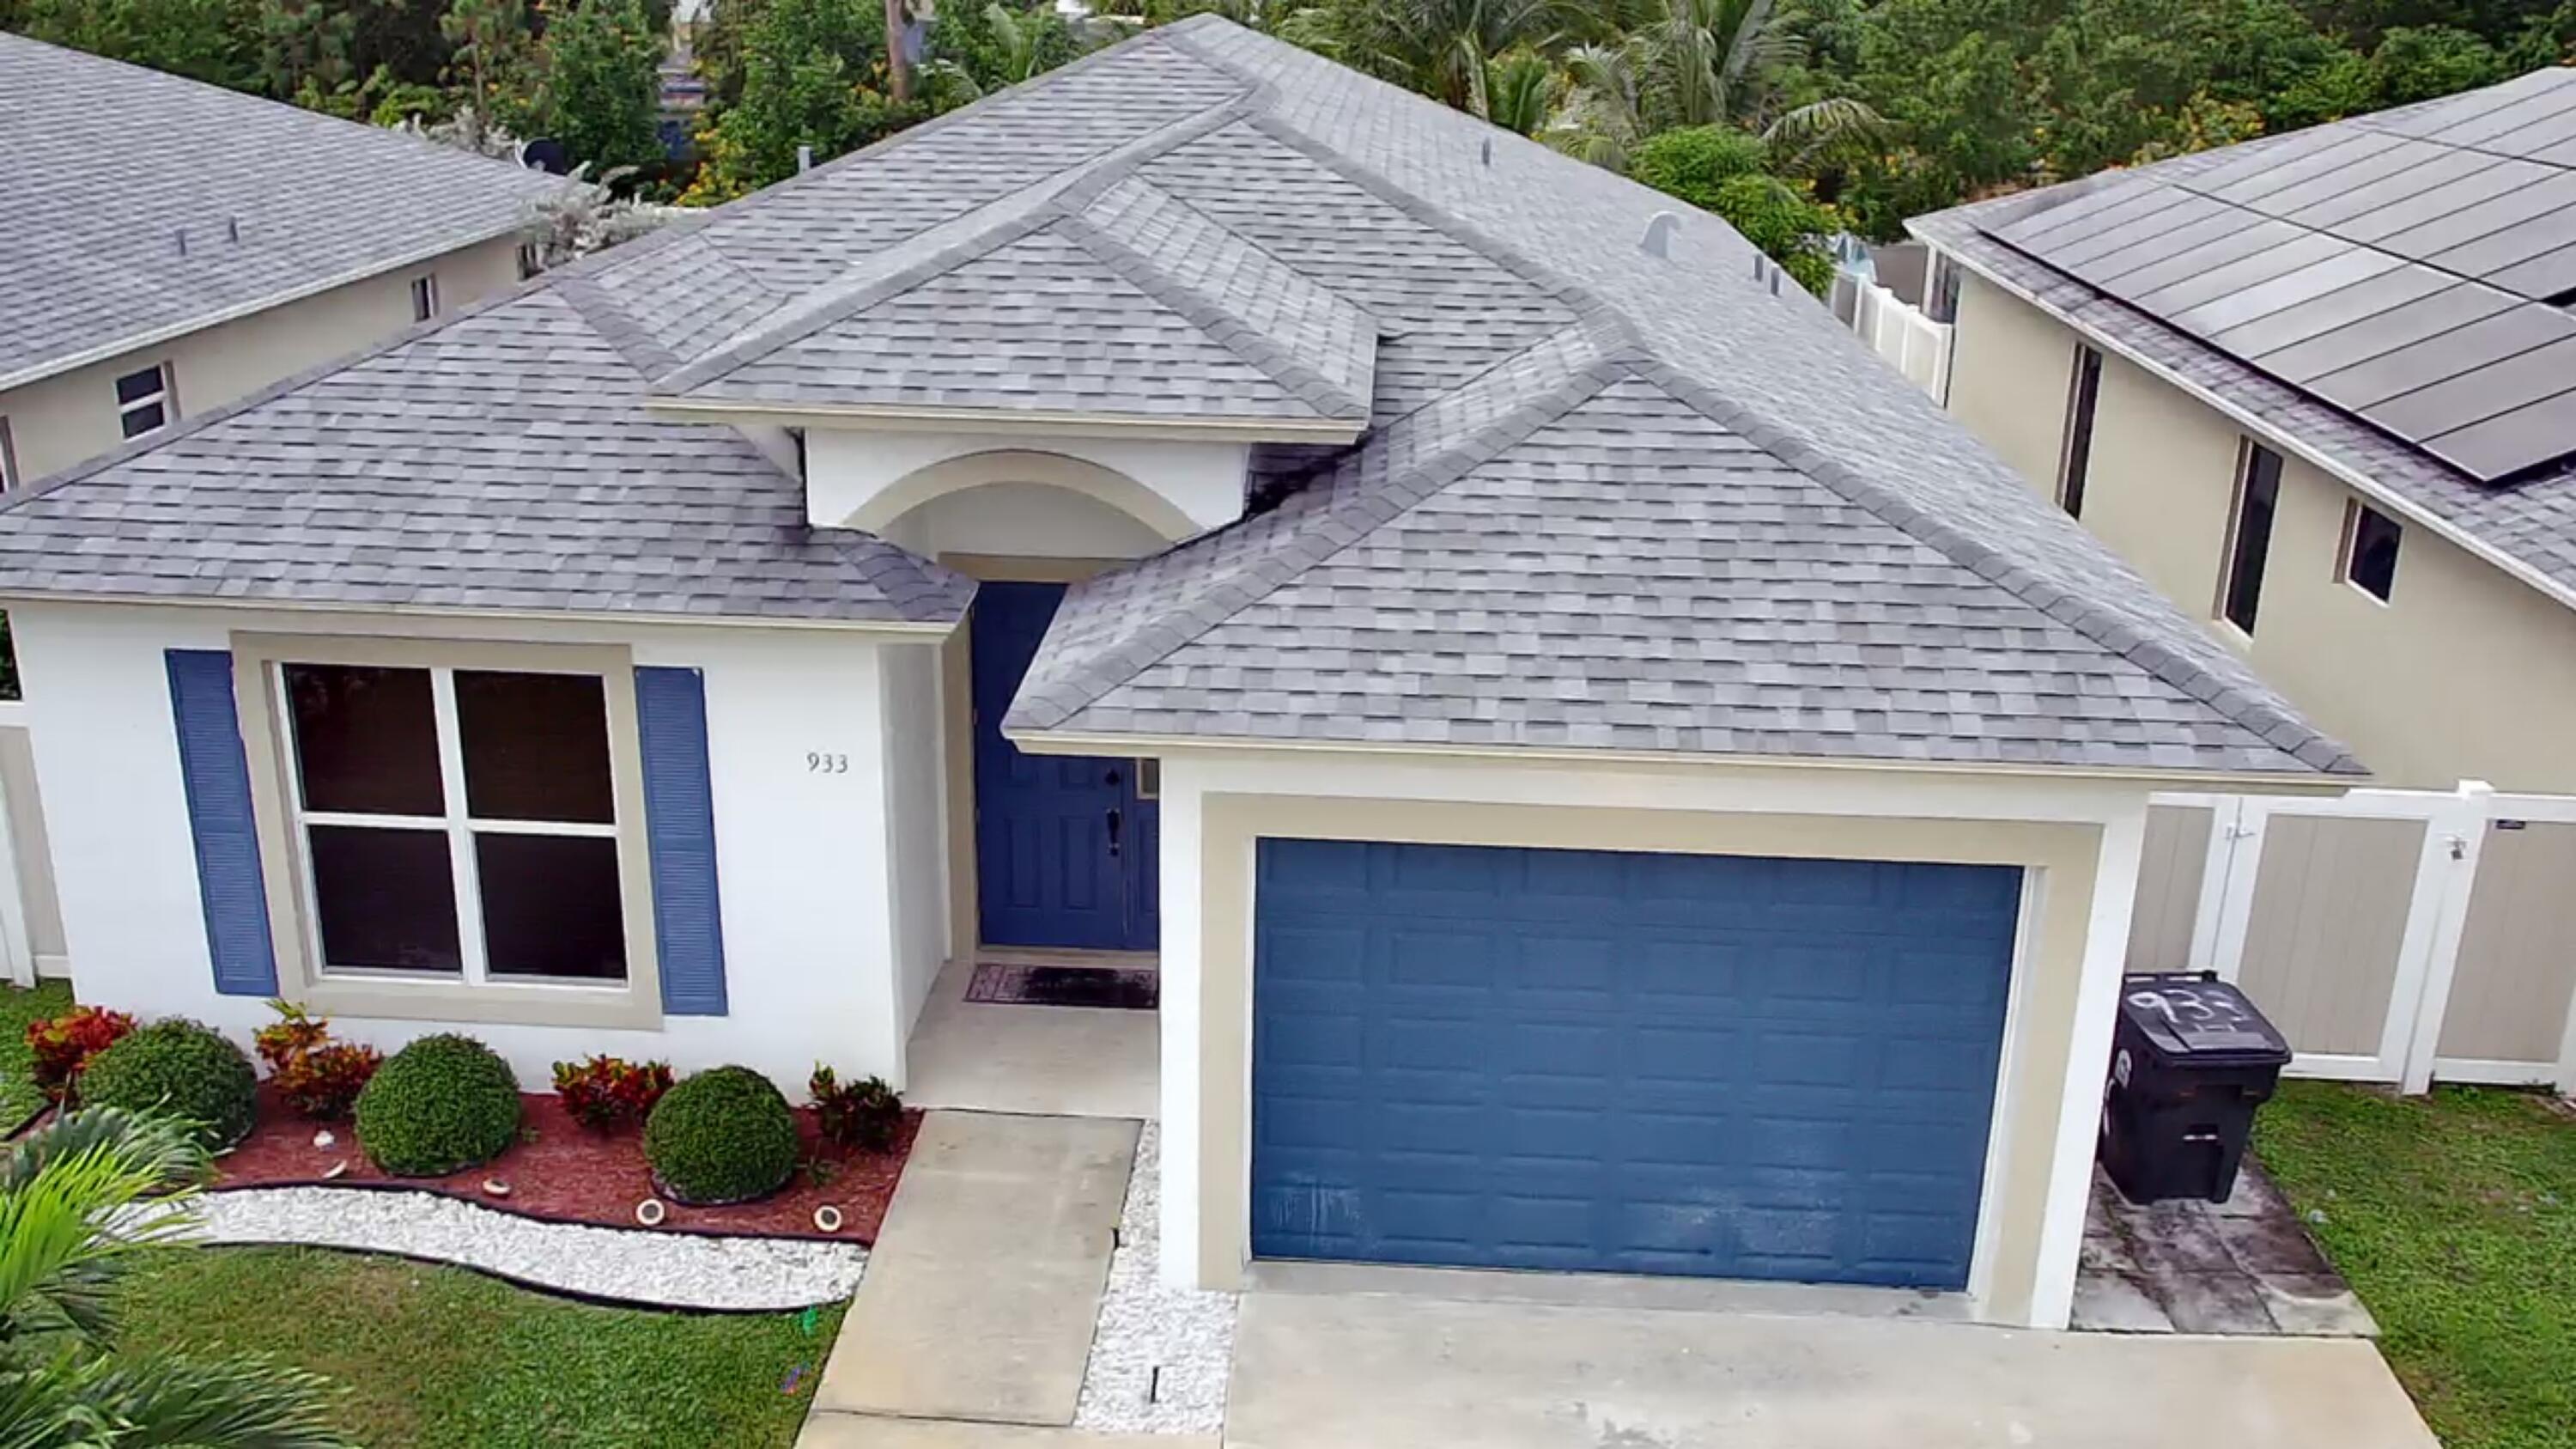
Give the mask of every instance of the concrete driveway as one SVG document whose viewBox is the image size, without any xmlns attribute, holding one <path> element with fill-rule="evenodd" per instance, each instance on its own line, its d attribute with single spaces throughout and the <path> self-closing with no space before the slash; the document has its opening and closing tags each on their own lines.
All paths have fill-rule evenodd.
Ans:
<svg viewBox="0 0 2576 1449">
<path fill-rule="evenodd" d="M 2371 1344 L 2359 1340 L 2154 1337 L 2022 1332 L 1943 1322 L 1451 1301 L 1413 1296 L 1257 1292 L 1244 1299 L 1225 1443 L 1228 1449 L 1407 1449 L 1462 1445 L 1493 1449 L 1964 1449 L 2064 1446 L 2097 1449 L 2440 1449 Z"/>
</svg>

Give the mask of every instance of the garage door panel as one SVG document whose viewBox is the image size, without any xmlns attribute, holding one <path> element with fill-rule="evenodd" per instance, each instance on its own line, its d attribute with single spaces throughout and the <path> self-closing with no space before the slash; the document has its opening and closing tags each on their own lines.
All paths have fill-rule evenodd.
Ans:
<svg viewBox="0 0 2576 1449">
<path fill-rule="evenodd" d="M 1266 1256 L 1836 1280 L 1948 1287 L 1963 1285 L 1979 1192 L 2020 890 L 2015 869 L 1273 840 L 1260 845 L 1255 952 L 1254 1252 Z"/>
</svg>

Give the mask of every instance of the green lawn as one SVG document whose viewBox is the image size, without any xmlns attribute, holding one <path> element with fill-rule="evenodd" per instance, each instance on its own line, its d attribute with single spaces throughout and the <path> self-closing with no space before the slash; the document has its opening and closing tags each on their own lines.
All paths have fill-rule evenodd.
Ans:
<svg viewBox="0 0 2576 1449">
<path fill-rule="evenodd" d="M 60 1014 L 72 1005 L 70 984 L 62 981 L 48 981 L 29 991 L 0 985 L 0 1133 L 12 1129 L 44 1103 L 41 1096 L 28 1079 L 32 1060 L 24 1039 L 28 1023 Z"/>
<path fill-rule="evenodd" d="M 2533 1096 L 2493 1090 L 2445 1088 L 2424 1099 L 2398 1099 L 2375 1092 L 2320 1083 L 2287 1083 L 2257 1122 L 2256 1150 L 2382 1326 L 2382 1348 L 2447 1449 L 2565 1449 L 2576 1444 L 2576 1121 Z"/>
<path fill-rule="evenodd" d="M 813 1315 L 685 1315 L 598 1308 L 526 1292 L 462 1270 L 305 1248 L 190 1248 L 169 1251 L 130 1280 L 124 1291 L 124 1343 L 260 1350 L 329 1376 L 347 1388 L 343 1427 L 373 1449 L 419 1446 L 595 1446 L 599 1449 L 788 1446 L 794 1437 L 843 1313 L 837 1306 Z"/>
</svg>

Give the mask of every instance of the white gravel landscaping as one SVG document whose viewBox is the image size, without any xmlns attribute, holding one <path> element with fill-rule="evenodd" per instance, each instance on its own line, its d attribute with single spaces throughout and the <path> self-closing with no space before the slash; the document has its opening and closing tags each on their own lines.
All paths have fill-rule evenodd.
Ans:
<svg viewBox="0 0 2576 1449">
<path fill-rule="evenodd" d="M 1159 1281 L 1159 1126 L 1150 1120 L 1143 1127 L 1123 1212 L 1119 1248 L 1114 1252 L 1073 1427 L 1092 1431 L 1161 1434 L 1216 1434 L 1223 1428 L 1238 1306 L 1238 1295 L 1171 1289 Z"/>
<path fill-rule="evenodd" d="M 432 1193 L 313 1187 L 233 1189 L 203 1195 L 197 1208 L 205 1241 L 230 1244 L 301 1244 L 392 1253 L 462 1265 L 540 1287 L 651 1306 L 735 1310 L 786 1310 L 848 1298 L 861 1280 L 868 1250 L 855 1243 L 638 1231 L 540 1221 Z"/>
</svg>

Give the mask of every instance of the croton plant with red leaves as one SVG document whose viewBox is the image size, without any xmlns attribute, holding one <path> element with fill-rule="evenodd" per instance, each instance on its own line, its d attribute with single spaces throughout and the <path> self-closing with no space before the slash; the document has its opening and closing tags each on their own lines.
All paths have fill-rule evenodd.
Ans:
<svg viewBox="0 0 2576 1449">
<path fill-rule="evenodd" d="M 584 1127 L 603 1133 L 639 1126 L 673 1084 L 673 1070 L 667 1062 L 631 1063 L 613 1056 L 599 1055 L 576 1062 L 558 1062 L 553 1065 L 554 1088 L 569 1114 Z"/>
<path fill-rule="evenodd" d="M 98 1052 L 133 1031 L 136 1018 L 126 1013 L 78 1005 L 61 1016 L 30 1022 L 24 1034 L 34 1056 L 33 1081 L 52 1103 L 60 1104 L 76 1086 L 79 1073 Z"/>
</svg>

